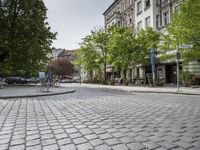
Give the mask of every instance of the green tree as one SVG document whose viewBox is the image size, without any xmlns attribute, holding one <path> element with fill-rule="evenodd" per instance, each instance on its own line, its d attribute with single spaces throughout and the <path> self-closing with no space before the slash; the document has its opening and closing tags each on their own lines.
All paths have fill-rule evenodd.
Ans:
<svg viewBox="0 0 200 150">
<path fill-rule="evenodd" d="M 148 28 L 142 29 L 138 32 L 136 37 L 137 49 L 136 54 L 134 58 L 135 62 L 139 64 L 149 64 L 150 60 L 149 62 L 150 50 L 152 48 L 157 49 L 158 47 L 159 41 L 160 43 L 160 38 L 161 34 L 157 31 L 156 31 L 152 28 L 150 27 L 146 27 Z"/>
<path fill-rule="evenodd" d="M 127 27 L 114 26 L 109 29 L 109 37 L 108 44 L 109 54 L 108 59 L 110 64 L 114 65 L 117 70 L 122 70 L 123 72 L 123 83 L 126 84 L 126 75 L 128 67 L 134 60 L 133 59 L 133 55 L 136 47 L 135 42 L 135 37 L 132 30 L 131 29 Z"/>
<path fill-rule="evenodd" d="M 5 7 L 1 7 L 0 14 L 1 12 L 0 29 L 0 50 L 1 48 L 0 55 L 4 54 L 5 58 L 1 60 L 3 61 L 0 66 L 2 70 L 7 71 L 14 75 L 23 72 L 26 74 L 32 74 L 43 68 L 46 63 L 47 63 L 48 59 L 47 55 L 51 53 L 52 49 L 50 47 L 54 38 L 55 40 L 55 34 L 50 31 L 50 27 L 46 21 L 46 14 L 47 10 L 45 6 L 43 1 L 39 0 L 24 0 L 26 1 L 18 0 L 1 0 Z"/>
<path fill-rule="evenodd" d="M 75 64 L 81 66 L 79 65 L 83 66 L 83 69 L 89 72 L 91 81 L 93 78 L 93 71 L 99 68 L 100 65 L 99 60 L 99 55 L 98 51 L 95 50 L 94 47 L 92 40 L 92 35 L 89 35 L 84 38 L 83 39 L 83 40 L 80 45 L 81 45 L 81 46 L 76 55 L 78 59 L 77 60 L 75 63 Z"/>
<path fill-rule="evenodd" d="M 74 66 L 71 62 L 66 59 L 57 59 L 53 61 L 52 61 L 48 64 L 47 69 L 52 71 L 54 74 L 60 76 L 58 77 L 62 76 L 66 76 L 64 75 L 68 76 L 72 76 L 73 75 L 75 70 Z"/>
<path fill-rule="evenodd" d="M 91 42 L 92 42 L 94 46 L 94 50 L 97 50 L 99 54 L 99 63 L 102 64 L 104 69 L 103 68 L 104 72 L 104 83 L 108 82 L 107 81 L 106 70 L 107 66 L 108 50 L 108 40 L 109 36 L 107 32 L 107 31 L 100 29 L 96 31 L 93 31 L 92 33 L 92 37 Z"/>
<path fill-rule="evenodd" d="M 168 31 L 172 46 L 173 47 L 175 48 L 175 45 L 179 45 L 186 44 L 193 45 L 193 48 L 189 49 L 180 49 L 181 55 L 181 59 L 186 63 L 193 60 L 199 60 L 200 58 L 200 10 L 200 1 L 198 0 L 189 0 L 182 2 L 184 1 L 179 2 L 179 8 L 173 15 L 172 21 L 167 30 Z"/>
</svg>

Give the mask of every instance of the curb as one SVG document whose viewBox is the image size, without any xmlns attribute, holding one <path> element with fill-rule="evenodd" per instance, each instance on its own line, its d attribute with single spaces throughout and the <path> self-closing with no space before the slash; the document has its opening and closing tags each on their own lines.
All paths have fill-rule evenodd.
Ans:
<svg viewBox="0 0 200 150">
<path fill-rule="evenodd" d="M 107 87 L 96 87 L 99 89 L 103 89 L 107 90 L 105 89 L 109 90 L 118 91 L 122 91 L 132 93 L 152 93 L 165 94 L 169 94 L 184 95 L 193 95 L 200 96 L 200 92 L 199 94 L 197 93 L 188 93 L 184 92 L 186 93 L 182 92 L 184 93 L 178 92 L 167 92 L 169 91 L 164 92 L 160 91 L 139 91 L 135 90 L 137 91 L 132 90 L 118 89 L 114 89 Z"/>
<path fill-rule="evenodd" d="M 133 90 L 129 91 L 129 92 L 142 93 L 156 93 L 160 94 L 158 93 L 163 94 L 171 94 L 184 95 L 193 95 L 200 96 L 200 94 L 194 93 L 188 93 L 174 92 L 164 92 L 160 91 L 162 92 L 154 91 L 131 91 Z"/>
<path fill-rule="evenodd" d="M 12 96 L 5 96 L 1 97 L 0 95 L 0 99 L 7 99 L 22 98 L 26 98 L 39 97 L 52 96 L 57 95 L 61 95 L 65 94 L 74 93 L 75 91 L 76 90 L 72 90 L 70 91 L 55 93 L 44 94 L 32 95 L 26 95 Z"/>
</svg>

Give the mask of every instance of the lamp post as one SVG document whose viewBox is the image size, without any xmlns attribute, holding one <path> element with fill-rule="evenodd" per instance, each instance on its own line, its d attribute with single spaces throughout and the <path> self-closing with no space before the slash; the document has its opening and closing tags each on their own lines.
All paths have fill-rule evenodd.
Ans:
<svg viewBox="0 0 200 150">
<path fill-rule="evenodd" d="M 82 77 L 81 79 L 82 73 L 81 74 L 82 70 L 82 56 L 80 59 L 80 80 L 79 84 L 81 85 L 81 83 Z"/>
<path fill-rule="evenodd" d="M 176 55 L 177 69 L 177 92 L 179 92 L 180 85 L 179 82 L 180 82 L 179 77 L 179 62 L 180 56 L 179 49 L 179 45 L 177 45 L 176 50 Z"/>
<path fill-rule="evenodd" d="M 80 67 L 80 79 L 79 83 L 81 86 L 81 64 Z"/>
</svg>

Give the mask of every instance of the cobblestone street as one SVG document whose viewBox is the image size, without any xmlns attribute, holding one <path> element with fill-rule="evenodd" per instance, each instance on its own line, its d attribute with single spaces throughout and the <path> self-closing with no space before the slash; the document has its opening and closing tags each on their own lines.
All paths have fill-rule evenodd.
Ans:
<svg viewBox="0 0 200 150">
<path fill-rule="evenodd" d="M 168 149 L 177 150 L 200 150 L 200 96 L 191 96 L 168 94 L 152 94 L 132 93 L 99 89 L 80 88 L 76 88 L 76 92 L 71 94 L 62 95 L 37 98 L 29 98 L 0 100 L 0 150 L 21 150 L 25 149 L 30 150 L 77 150 L 75 149 L 85 150 L 89 149 L 93 150 L 132 150 L 149 149 L 164 150 Z"/>
</svg>

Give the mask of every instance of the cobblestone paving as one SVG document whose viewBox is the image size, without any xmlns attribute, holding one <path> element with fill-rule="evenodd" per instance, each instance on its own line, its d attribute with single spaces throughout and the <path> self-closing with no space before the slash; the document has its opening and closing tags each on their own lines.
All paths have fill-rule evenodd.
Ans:
<svg viewBox="0 0 200 150">
<path fill-rule="evenodd" d="M 77 89 L 76 93 L 59 96 L 38 98 L 20 99 L 0 100 L 0 150 L 8 149 L 13 150 L 21 150 L 25 149 L 30 150 L 77 150 L 85 150 L 89 149 L 102 150 L 134 150 L 147 149 L 164 150 L 168 149 L 177 150 L 200 150 L 200 97 L 196 96 L 190 96 L 155 94 L 133 94 L 122 92 L 92 89 Z"/>
</svg>

